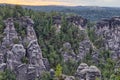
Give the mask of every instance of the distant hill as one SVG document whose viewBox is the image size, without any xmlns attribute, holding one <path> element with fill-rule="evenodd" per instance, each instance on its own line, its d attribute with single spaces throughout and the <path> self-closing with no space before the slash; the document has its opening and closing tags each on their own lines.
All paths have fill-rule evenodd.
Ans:
<svg viewBox="0 0 120 80">
<path fill-rule="evenodd" d="M 94 21 L 95 19 L 95 21 L 100 19 L 103 18 L 109 18 L 113 16 L 120 16 L 120 8 L 107 7 L 103 7 L 89 6 L 77 6 L 73 7 L 69 6 L 24 6 L 22 7 L 26 8 L 39 11 L 47 12 L 56 11 L 60 12 L 71 13 L 78 14 L 86 18 Z"/>
<path fill-rule="evenodd" d="M 48 6 L 23 6 L 22 4 L 23 8 L 25 8 L 35 10 L 37 11 L 48 12 L 54 11 L 66 13 L 70 13 L 77 14 L 83 16 L 83 17 L 93 21 L 101 20 L 99 19 L 103 18 L 109 18 L 115 16 L 120 16 L 120 8 L 110 7 L 104 7 L 90 6 L 56 6 L 52 5 Z M 3 5 L 5 4 L 0 4 Z"/>
</svg>

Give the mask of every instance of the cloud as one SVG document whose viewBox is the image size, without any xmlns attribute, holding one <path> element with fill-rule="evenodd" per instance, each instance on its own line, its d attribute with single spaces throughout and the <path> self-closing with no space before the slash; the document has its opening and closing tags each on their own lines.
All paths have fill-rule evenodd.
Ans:
<svg viewBox="0 0 120 80">
<path fill-rule="evenodd" d="M 60 5 L 75 6 L 79 5 L 92 6 L 109 6 L 114 7 L 112 6 L 117 7 L 119 6 L 120 8 L 120 0 L 0 0 L 0 3 L 4 3 L 17 4 L 32 5 Z"/>
<path fill-rule="evenodd" d="M 49 1 L 45 0 L 47 1 L 39 0 L 0 0 L 0 3 L 5 3 L 14 4 L 18 4 L 31 5 L 72 5 L 69 3 L 63 2 L 53 1 Z"/>
</svg>

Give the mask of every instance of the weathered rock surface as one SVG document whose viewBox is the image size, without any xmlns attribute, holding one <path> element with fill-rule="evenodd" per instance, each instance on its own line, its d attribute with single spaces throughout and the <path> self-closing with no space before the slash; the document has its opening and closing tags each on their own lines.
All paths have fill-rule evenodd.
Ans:
<svg viewBox="0 0 120 80">
<path fill-rule="evenodd" d="M 77 27 L 79 27 L 79 28 L 81 32 L 77 34 L 80 35 L 81 35 L 83 40 L 80 41 L 78 45 L 79 45 L 79 48 L 76 50 L 78 51 L 76 54 L 72 48 L 70 43 L 68 42 L 64 43 L 63 46 L 62 50 L 61 51 L 63 58 L 64 56 L 64 61 L 66 61 L 70 59 L 74 60 L 74 61 L 78 62 L 82 60 L 86 57 L 87 54 L 89 54 L 90 50 L 93 49 L 93 45 L 91 43 L 91 41 L 90 41 L 86 30 L 87 26 L 86 27 L 87 23 L 87 20 L 79 16 L 71 16 L 67 18 L 67 22 L 70 23 L 71 23 Z"/>
<path fill-rule="evenodd" d="M 8 19 L 4 21 L 6 26 L 5 30 L 4 28 L 4 34 L 3 32 L 4 35 L 1 47 L 2 51 L 0 52 L 5 53 L 6 53 L 6 50 L 10 48 L 14 45 L 14 43 L 18 38 L 17 33 L 14 26 L 13 19 L 12 18 L 8 18 Z"/>
<path fill-rule="evenodd" d="M 62 47 L 61 52 L 65 62 L 71 59 L 75 61 L 76 61 L 76 55 L 72 49 L 71 44 L 68 42 L 67 42 L 63 44 L 63 49 Z"/>
<path fill-rule="evenodd" d="M 26 50 L 25 50 L 23 45 L 21 44 L 15 44 L 12 49 L 11 51 L 13 52 L 15 59 L 13 60 L 15 60 L 20 63 L 21 63 L 21 60 L 24 56 L 25 58 L 26 52 Z"/>
<path fill-rule="evenodd" d="M 35 80 L 36 77 L 40 77 L 42 73 L 42 71 L 45 71 L 46 70 L 46 66 L 47 66 L 48 69 L 49 65 L 46 65 L 44 65 L 49 63 L 47 59 L 42 57 L 42 53 L 39 45 L 37 41 L 37 38 L 35 32 L 33 28 L 33 24 L 34 24 L 33 20 L 28 17 L 22 17 L 19 19 L 7 18 L 9 19 L 5 20 L 6 27 L 4 31 L 4 36 L 1 48 L 0 47 L 1 52 L 0 57 L 0 71 L 5 71 L 3 70 L 8 69 L 14 72 L 16 76 L 17 80 Z M 28 45 L 23 42 L 18 42 L 20 41 L 17 35 L 17 33 L 14 26 L 14 22 L 16 22 L 13 20 L 18 20 L 21 24 L 22 25 L 26 26 L 26 32 L 27 30 L 26 37 L 26 41 L 28 44 Z M 26 63 L 24 63 L 26 59 L 27 60 L 29 61 Z M 26 45 L 26 47 L 25 49 L 23 45 Z"/>
<path fill-rule="evenodd" d="M 36 77 L 40 77 L 42 73 L 43 72 L 50 69 L 50 66 L 47 58 L 43 58 L 41 49 L 38 43 L 36 33 L 35 33 L 33 25 L 34 25 L 34 21 L 28 17 L 21 17 L 20 19 L 16 19 L 8 18 L 5 22 L 6 27 L 4 31 L 4 35 L 2 43 L 0 47 L 0 71 L 4 71 L 5 69 L 9 69 L 14 72 L 17 78 L 17 80 L 35 80 Z M 71 45 L 69 42 L 65 42 L 60 50 L 61 53 L 64 59 L 64 62 L 66 62 L 71 59 L 77 62 L 81 61 L 89 54 L 95 63 L 99 63 L 99 51 L 96 50 L 96 48 L 90 40 L 87 33 L 86 32 L 86 26 L 87 20 L 81 17 L 77 16 L 67 17 L 67 21 L 73 24 L 78 27 L 85 36 L 85 38 L 79 42 L 79 44 L 78 53 L 76 54 Z M 103 38 L 103 44 L 102 49 L 109 50 L 111 51 L 110 57 L 115 60 L 118 60 L 120 57 L 120 17 L 114 17 L 110 19 L 105 19 L 97 23 L 95 30 L 95 34 L 96 33 L 98 37 Z M 76 74 L 75 74 L 78 79 L 79 80 L 96 80 L 96 78 L 100 79 L 101 80 L 101 73 L 99 69 L 95 66 L 89 66 L 86 64 L 85 63 L 81 63 L 78 68 Z M 19 38 L 14 26 L 14 20 L 18 20 L 20 24 L 20 25 L 24 25 L 26 30 L 26 35 L 22 41 L 20 38 Z M 61 17 L 59 16 L 54 16 L 53 19 L 53 25 L 57 26 L 57 32 L 59 32 L 61 27 Z M 64 79 L 67 80 L 74 80 L 76 79 L 72 76 L 69 76 L 63 75 Z M 119 61 L 115 67 L 115 71 L 117 71 L 120 67 L 120 63 Z M 54 76 L 55 72 L 49 72 L 53 75 L 51 76 Z"/>
<path fill-rule="evenodd" d="M 111 52 L 111 58 L 115 60 L 119 59 L 120 57 L 120 17 L 114 17 L 110 19 L 103 19 L 103 20 L 98 22 L 96 28 L 95 33 L 96 31 L 97 36 L 103 38 L 103 45 L 104 43 L 103 48 L 106 50 L 110 50 Z"/>
<path fill-rule="evenodd" d="M 79 43 L 79 50 L 78 48 L 79 54 L 77 56 L 78 61 L 79 60 L 83 60 L 87 54 L 90 54 L 90 50 L 92 49 L 92 44 L 91 46 L 90 40 L 87 39 L 82 41 Z"/>
<path fill-rule="evenodd" d="M 81 30 L 83 30 L 87 28 L 86 23 L 87 25 L 87 19 L 82 18 L 84 17 L 78 16 L 69 16 L 71 17 L 67 17 L 65 18 L 68 23 L 71 24 L 75 25 L 76 26 Z M 60 32 L 62 21 L 62 17 L 60 16 L 53 16 L 52 19 L 53 25 L 55 28 L 57 33 Z"/>
<path fill-rule="evenodd" d="M 27 47 L 28 57 L 29 62 L 30 66 L 35 67 L 36 76 L 40 76 L 43 70 L 44 72 L 46 69 L 45 65 L 44 64 L 41 50 L 39 45 L 37 41 L 37 38 L 35 32 L 33 28 L 33 21 L 29 18 L 28 17 L 29 22 L 28 20 L 29 23 L 27 25 L 27 38 L 29 43 Z"/>
<path fill-rule="evenodd" d="M 71 23 L 79 27 L 81 31 L 82 30 L 86 28 L 87 20 L 88 19 L 85 19 L 80 16 L 71 16 L 67 18 L 68 23 Z"/>
<path fill-rule="evenodd" d="M 62 75 L 63 79 L 66 80 L 75 80 L 75 77 L 73 76 Z"/>
<path fill-rule="evenodd" d="M 100 80 L 101 80 L 101 73 L 99 69 L 95 66 L 90 66 L 90 67 L 86 64 L 85 63 L 81 63 L 78 68 L 76 74 L 76 78 L 79 80 L 96 80 L 98 78 Z"/>
</svg>

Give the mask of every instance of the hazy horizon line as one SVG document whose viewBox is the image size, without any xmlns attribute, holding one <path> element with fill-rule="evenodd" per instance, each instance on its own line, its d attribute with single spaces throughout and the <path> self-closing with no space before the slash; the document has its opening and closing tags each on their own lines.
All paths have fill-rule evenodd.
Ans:
<svg viewBox="0 0 120 80">
<path fill-rule="evenodd" d="M 115 8 L 120 8 L 120 7 L 112 6 L 100 6 L 88 5 L 46 5 L 48 4 L 44 5 L 36 5 L 24 4 L 16 4 L 12 3 L 14 4 L 8 3 L 0 3 L 2 6 L 2 4 L 5 5 L 13 5 L 26 6 L 34 6 L 32 7 L 39 6 L 57 6 L 70 7 L 81 7 L 79 6 L 86 7 L 102 7 Z"/>
</svg>

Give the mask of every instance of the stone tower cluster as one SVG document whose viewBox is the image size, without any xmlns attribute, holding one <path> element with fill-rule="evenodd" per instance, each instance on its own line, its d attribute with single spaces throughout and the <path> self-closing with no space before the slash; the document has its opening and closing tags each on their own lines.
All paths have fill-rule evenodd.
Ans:
<svg viewBox="0 0 120 80">
<path fill-rule="evenodd" d="M 12 18 L 8 18 L 8 19 L 4 21 L 6 27 L 5 27 L 3 35 L 4 35 L 2 43 L 0 49 L 1 53 L 0 51 L 0 70 L 3 71 L 6 69 L 8 69 L 14 72 L 17 78 L 17 80 L 35 80 L 36 77 L 40 77 L 42 73 L 42 72 L 47 70 L 46 65 L 45 66 L 46 61 L 48 62 L 46 58 L 43 58 L 41 50 L 39 45 L 37 41 L 37 38 L 35 32 L 33 28 L 33 24 L 34 24 L 33 20 L 28 17 L 21 17 L 19 20 L 20 22 L 25 24 L 26 26 L 26 42 L 28 43 L 26 47 L 22 45 L 26 45 L 20 41 L 17 33 L 14 26 L 14 20 L 16 20 Z M 27 60 L 27 63 L 25 63 L 25 60 Z M 17 40 L 17 44 L 16 42 Z"/>
</svg>

